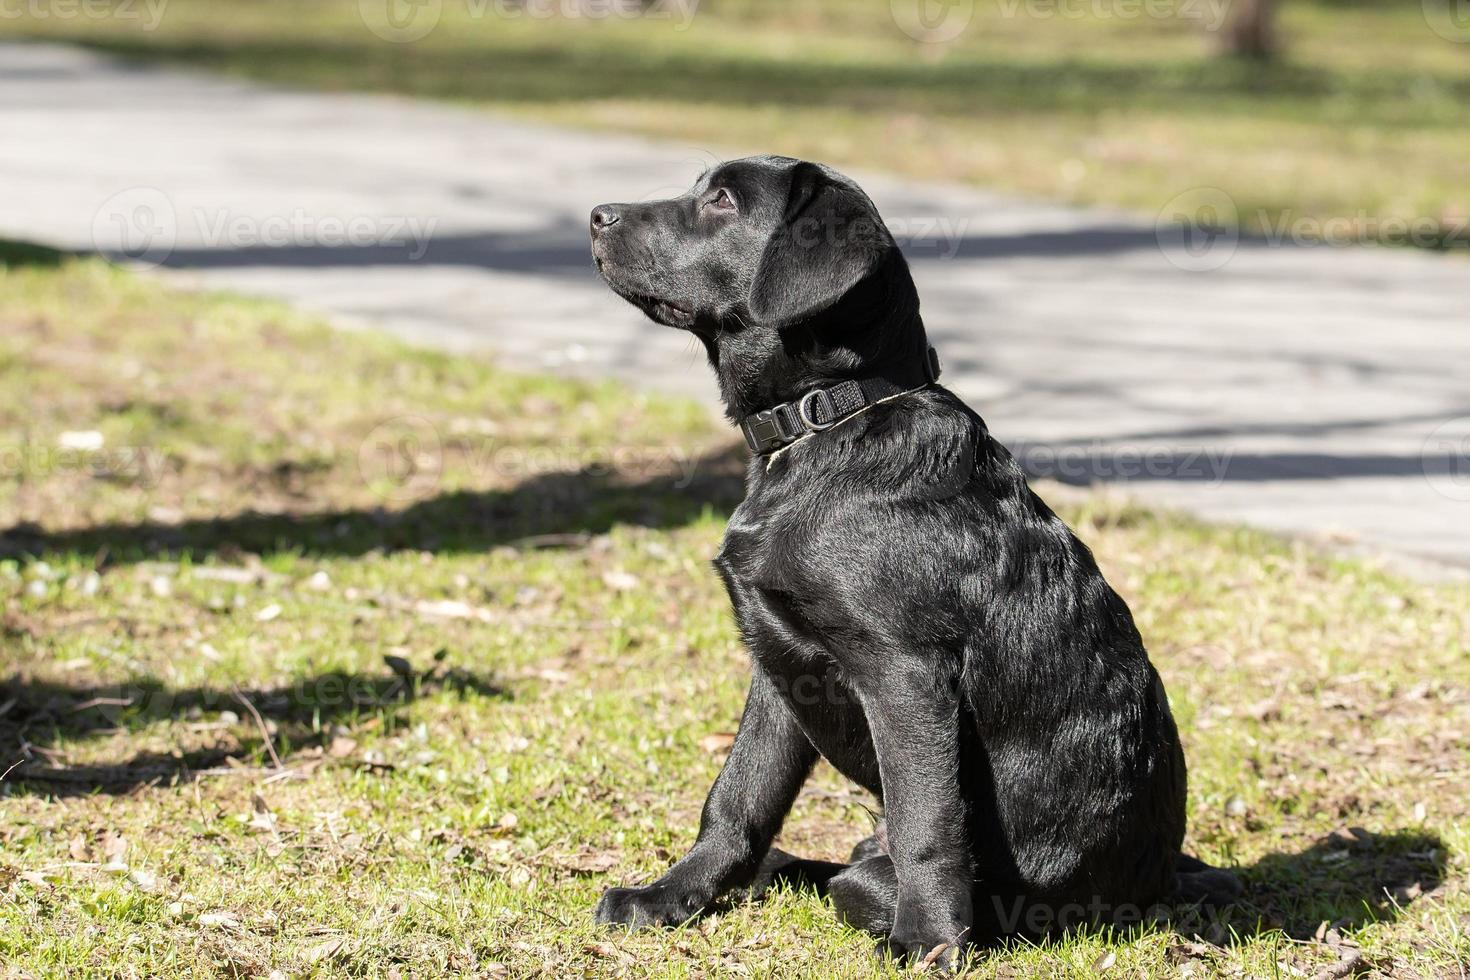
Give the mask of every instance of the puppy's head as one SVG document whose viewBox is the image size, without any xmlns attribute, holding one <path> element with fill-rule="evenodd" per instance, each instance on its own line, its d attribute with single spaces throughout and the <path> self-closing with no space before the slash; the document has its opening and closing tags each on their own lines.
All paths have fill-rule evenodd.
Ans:
<svg viewBox="0 0 1470 980">
<path fill-rule="evenodd" d="M 878 269 L 897 248 L 871 201 L 854 182 L 823 165 L 770 156 L 746 158 L 722 164 L 705 173 L 687 194 L 667 200 L 597 206 L 591 214 L 592 252 L 600 273 L 613 290 L 660 323 L 711 336 L 730 326 L 786 329 L 828 310 Z"/>
</svg>

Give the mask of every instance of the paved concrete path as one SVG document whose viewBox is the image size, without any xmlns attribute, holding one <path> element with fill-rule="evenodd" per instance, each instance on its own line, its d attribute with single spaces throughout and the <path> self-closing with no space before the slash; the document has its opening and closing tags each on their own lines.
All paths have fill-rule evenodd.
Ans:
<svg viewBox="0 0 1470 980">
<path fill-rule="evenodd" d="M 907 183 L 858 174 L 906 244 L 949 384 L 968 397 L 1034 472 L 1072 483 L 1113 482 L 1144 501 L 1331 540 L 1409 559 L 1432 575 L 1470 566 L 1470 258 L 1208 239 L 1192 251 L 1156 232 L 1154 217 L 1020 201 L 965 188 Z M 466 110 L 380 97 L 300 93 L 175 71 L 132 66 L 64 46 L 0 44 L 0 235 L 140 256 L 192 281 L 274 296 L 431 345 L 495 348 L 516 364 L 620 377 L 713 400 L 713 386 L 691 340 L 647 323 L 603 289 L 590 267 L 584 226 L 591 204 L 678 192 L 712 158 L 701 148 L 540 128 Z"/>
</svg>

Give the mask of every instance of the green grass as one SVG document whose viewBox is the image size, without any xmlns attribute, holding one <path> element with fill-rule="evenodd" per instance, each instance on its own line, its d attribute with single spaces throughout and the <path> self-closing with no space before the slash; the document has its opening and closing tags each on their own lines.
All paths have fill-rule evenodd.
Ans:
<svg viewBox="0 0 1470 980">
<path fill-rule="evenodd" d="M 0 974 L 32 976 L 290 976 L 875 975 L 868 938 L 839 926 L 821 899 L 785 892 L 679 930 L 630 935 L 593 929 L 589 910 L 603 887 L 653 877 L 692 842 L 699 807 L 742 703 L 747 666 L 710 559 L 739 490 L 740 455 L 703 407 L 598 385 L 513 375 L 482 359 L 417 351 L 369 334 L 333 332 L 273 304 L 173 293 L 93 261 L 11 261 L 0 275 L 0 769 L 0 853 Z M 976 976 L 1311 976 L 1355 947 L 1385 977 L 1451 977 L 1470 956 L 1466 744 L 1470 723 L 1470 589 L 1417 584 L 1248 531 L 1207 527 L 1090 498 L 1065 509 L 1132 606 L 1173 699 L 1191 763 L 1190 850 L 1242 869 L 1251 893 L 1223 931 L 1198 942 L 1160 927 L 1070 938 L 981 958 Z M 811 856 L 840 857 L 869 827 L 872 800 L 823 768 L 794 809 L 782 846 Z"/>
<path fill-rule="evenodd" d="M 1456 44 L 1432 32 L 1418 3 L 1374 4 L 1326 0 L 1293 0 L 1282 7 L 1288 55 L 1266 66 L 1219 56 L 1215 37 L 1200 25 L 1212 21 L 1213 0 L 1175 4 L 1194 16 L 1127 17 L 1145 5 L 1129 0 L 1062 4 L 1068 15 L 1025 13 L 1050 7 L 1021 0 L 977 0 L 967 29 L 948 44 L 918 43 L 896 27 L 888 2 L 708 0 L 681 31 L 682 18 L 539 18 L 496 15 L 507 4 L 444 1 L 437 28 L 414 43 L 387 43 L 367 29 L 355 1 L 238 0 L 225 12 L 207 0 L 170 0 L 155 31 L 139 17 L 12 18 L 0 20 L 0 33 L 82 41 L 110 51 L 294 85 L 389 92 L 470 103 L 543 121 L 653 134 L 708 152 L 774 151 L 927 178 L 964 181 L 1047 198 L 1126 205 L 1154 215 L 1178 195 L 1202 187 L 1219 187 L 1233 196 L 1241 225 L 1259 231 L 1336 219 L 1333 240 L 1395 241 L 1397 222 L 1413 222 L 1420 244 L 1470 246 L 1470 44 Z"/>
</svg>

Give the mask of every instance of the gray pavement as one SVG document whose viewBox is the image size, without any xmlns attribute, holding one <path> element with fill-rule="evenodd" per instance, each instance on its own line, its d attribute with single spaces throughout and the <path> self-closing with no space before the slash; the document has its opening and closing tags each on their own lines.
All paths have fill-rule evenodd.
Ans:
<svg viewBox="0 0 1470 980">
<path fill-rule="evenodd" d="M 1463 576 L 1470 557 L 1470 257 L 1240 241 L 1195 230 L 1159 235 L 1156 215 L 1054 206 L 959 187 L 910 183 L 858 173 L 908 251 L 949 385 L 967 397 L 1033 472 L 1072 484 L 1109 483 L 1144 502 L 1288 532 L 1378 554 L 1430 576 Z M 377 327 L 425 345 L 494 349 L 517 366 L 613 376 L 714 401 L 714 391 L 695 343 L 649 323 L 604 290 L 589 265 L 585 228 L 591 204 L 677 193 L 714 157 L 709 148 L 555 130 L 467 110 L 383 97 L 306 93 L 124 63 L 68 47 L 0 43 L 0 235 L 137 259 L 180 281 L 284 298 L 348 324 Z M 1182 191 L 1160 187 L 1160 206 Z M 721 147 L 721 157 L 761 150 Z"/>
</svg>

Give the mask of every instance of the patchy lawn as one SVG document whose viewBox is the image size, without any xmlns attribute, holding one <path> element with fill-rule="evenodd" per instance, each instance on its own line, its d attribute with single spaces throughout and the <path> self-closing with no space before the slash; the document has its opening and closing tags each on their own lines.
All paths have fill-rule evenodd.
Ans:
<svg viewBox="0 0 1470 980">
<path fill-rule="evenodd" d="M 60 15 L 58 2 L 18 4 L 0 20 L 0 35 L 71 40 L 123 54 L 293 85 L 386 92 L 477 104 L 532 119 L 661 136 L 700 149 L 779 152 L 922 178 L 964 181 L 1050 199 L 1126 205 L 1153 216 L 1187 192 L 1216 187 L 1230 194 L 1238 213 L 1215 216 L 1275 237 L 1470 246 L 1470 44 L 1470 21 L 1455 18 L 1455 1 L 1291 0 L 1281 6 L 1287 56 L 1268 66 L 1221 57 L 1210 27 L 1222 23 L 1227 0 L 864 0 L 656 0 L 645 18 L 591 15 L 575 16 L 581 0 L 232 0 L 226 11 L 214 0 L 86 0 L 86 14 Z M 922 9 L 944 43 L 918 42 L 903 30 Z"/>
<path fill-rule="evenodd" d="M 677 931 L 630 935 L 593 929 L 589 910 L 604 886 L 649 879 L 684 850 L 742 704 L 746 664 L 709 559 L 739 492 L 740 452 L 700 405 L 503 372 L 488 360 L 417 351 L 369 334 L 334 332 L 276 305 L 175 293 L 95 262 L 0 246 L 0 428 L 0 975 L 645 975 L 862 976 L 876 973 L 868 938 L 837 925 L 822 900 L 786 892 Z M 1091 934 L 980 958 L 976 976 L 1312 976 L 1325 969 L 1395 977 L 1454 977 L 1470 955 L 1467 879 L 1470 589 L 1416 584 L 1251 532 L 1205 527 L 1092 498 L 1065 508 L 1132 606 L 1174 700 L 1192 765 L 1190 849 L 1242 870 L 1250 900 L 1198 939 L 1157 926 L 1121 935 Z M 796 805 L 783 846 L 813 856 L 840 857 L 869 827 L 872 800 L 823 769 Z"/>
</svg>

